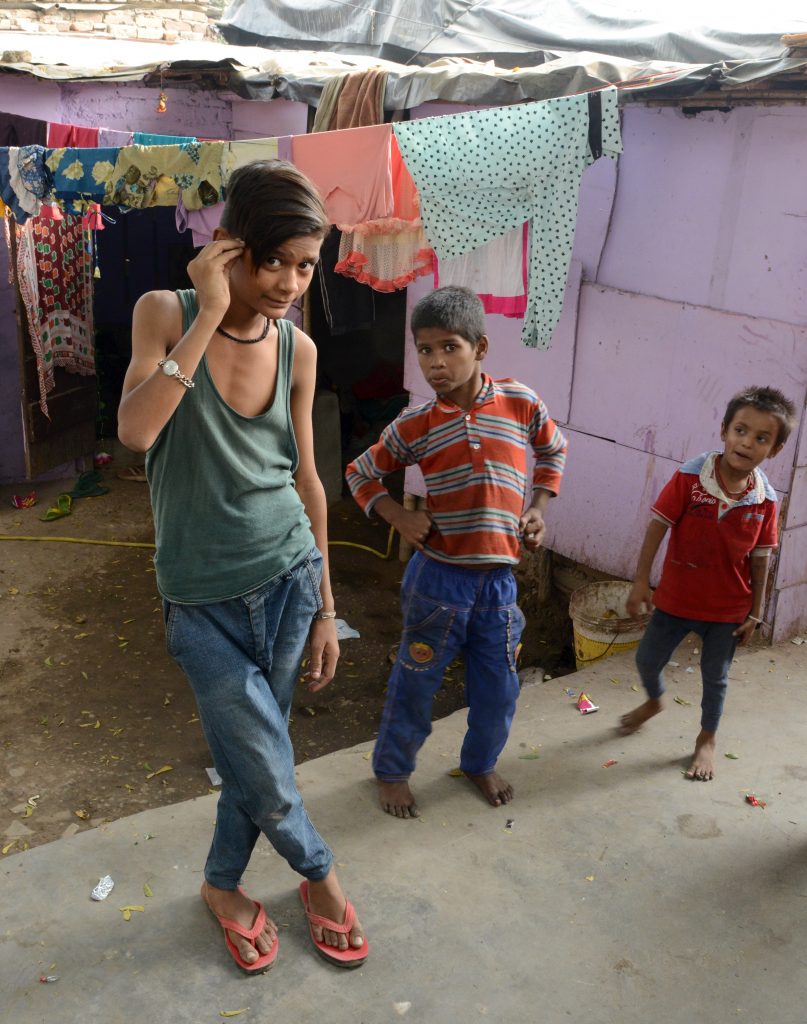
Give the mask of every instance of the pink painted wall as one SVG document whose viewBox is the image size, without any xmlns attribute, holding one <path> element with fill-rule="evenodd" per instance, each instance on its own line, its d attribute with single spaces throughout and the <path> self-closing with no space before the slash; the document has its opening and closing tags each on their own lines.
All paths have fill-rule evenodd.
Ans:
<svg viewBox="0 0 807 1024">
<path fill-rule="evenodd" d="M 803 426 L 807 391 L 807 197 L 807 110 L 800 108 L 750 108 L 686 117 L 674 109 L 648 109 L 631 105 L 623 111 L 624 152 L 617 166 L 602 159 L 583 176 L 572 264 L 563 313 L 548 353 L 520 346 L 520 322 L 488 316 L 492 350 L 485 367 L 495 376 L 512 376 L 535 388 L 568 434 L 571 446 L 562 493 L 548 511 L 548 545 L 562 554 L 621 577 L 632 577 L 651 502 L 681 462 L 719 444 L 720 421 L 730 394 L 752 382 L 779 386 L 798 406 L 800 427 L 777 458 L 763 467 L 783 500 L 781 547 L 768 617 L 775 613 L 774 638 L 807 629 L 807 427 Z M 417 401 L 427 398 L 409 338 L 406 377 Z M 409 309 L 432 286 L 423 279 L 409 288 Z M 422 494 L 422 480 L 410 472 L 406 486 Z"/>
</svg>

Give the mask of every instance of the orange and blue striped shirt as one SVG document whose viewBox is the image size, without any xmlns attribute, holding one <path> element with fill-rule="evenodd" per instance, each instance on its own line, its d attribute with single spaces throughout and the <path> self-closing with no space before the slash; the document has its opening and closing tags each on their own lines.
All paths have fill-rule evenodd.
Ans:
<svg viewBox="0 0 807 1024">
<path fill-rule="evenodd" d="M 346 476 L 353 497 L 369 516 L 377 500 L 388 493 L 381 481 L 388 473 L 407 466 L 419 465 L 428 491 L 427 507 L 435 526 L 424 544 L 425 553 L 440 561 L 459 564 L 518 563 L 520 555 L 519 519 L 524 509 L 528 478 L 528 447 L 534 454 L 532 485 L 557 495 L 564 467 L 568 441 L 549 415 L 543 402 L 530 388 L 512 379 L 495 380 L 483 374 L 483 386 L 470 411 L 436 397 L 427 403 L 406 409 L 385 429 L 376 443 L 347 467 Z"/>
</svg>

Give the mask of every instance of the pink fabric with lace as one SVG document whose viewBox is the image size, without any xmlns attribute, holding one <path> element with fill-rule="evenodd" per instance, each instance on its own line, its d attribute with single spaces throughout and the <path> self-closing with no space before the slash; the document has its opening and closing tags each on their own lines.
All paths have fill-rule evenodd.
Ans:
<svg viewBox="0 0 807 1024">
<path fill-rule="evenodd" d="M 391 173 L 394 203 L 393 216 L 353 225 L 337 225 L 342 231 L 338 260 L 334 271 L 368 285 L 378 292 L 391 292 L 405 287 L 419 277 L 433 272 L 435 255 L 428 243 L 420 220 L 418 198 L 414 183 L 404 164 L 394 135 L 391 144 Z"/>
</svg>

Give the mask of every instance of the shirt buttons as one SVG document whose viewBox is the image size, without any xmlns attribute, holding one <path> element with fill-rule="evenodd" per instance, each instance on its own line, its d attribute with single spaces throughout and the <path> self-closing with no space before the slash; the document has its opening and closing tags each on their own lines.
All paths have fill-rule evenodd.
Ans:
<svg viewBox="0 0 807 1024">
<path fill-rule="evenodd" d="M 476 443 L 472 443 L 474 444 L 471 444 L 471 448 L 475 450 L 479 450 L 480 448 L 480 444 Z"/>
<path fill-rule="evenodd" d="M 465 417 L 466 422 L 471 420 L 471 416 L 472 415 L 468 414 Z"/>
</svg>

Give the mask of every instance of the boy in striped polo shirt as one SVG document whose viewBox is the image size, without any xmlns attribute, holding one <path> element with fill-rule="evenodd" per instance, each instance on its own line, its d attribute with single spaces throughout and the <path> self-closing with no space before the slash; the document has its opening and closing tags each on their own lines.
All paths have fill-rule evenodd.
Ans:
<svg viewBox="0 0 807 1024">
<path fill-rule="evenodd" d="M 549 499 L 558 492 L 568 443 L 533 390 L 511 379 L 493 381 L 480 367 L 489 347 L 482 303 L 471 289 L 444 286 L 424 298 L 414 308 L 411 323 L 420 367 L 436 398 L 403 411 L 381 434 L 380 440 L 347 467 L 346 475 L 352 494 L 367 514 L 376 513 L 416 549 L 402 580 L 403 637 L 388 686 L 388 694 L 372 759 L 383 810 L 399 818 L 414 818 L 420 814 L 408 783 L 418 751 L 431 731 L 432 702 L 447 665 L 461 652 L 465 659 L 468 724 L 459 765 L 494 807 L 511 802 L 513 787 L 496 772 L 496 762 L 508 736 L 519 691 L 515 659 L 525 620 L 516 603 L 516 586 L 511 567 L 519 562 L 521 543 L 531 552 L 540 546 L 545 530 L 543 514 Z M 417 463 L 428 487 L 427 511 L 408 511 L 391 498 L 381 481 L 388 473 Z M 528 447 L 534 455 L 531 503 L 524 511 L 528 477 Z"/>
</svg>

